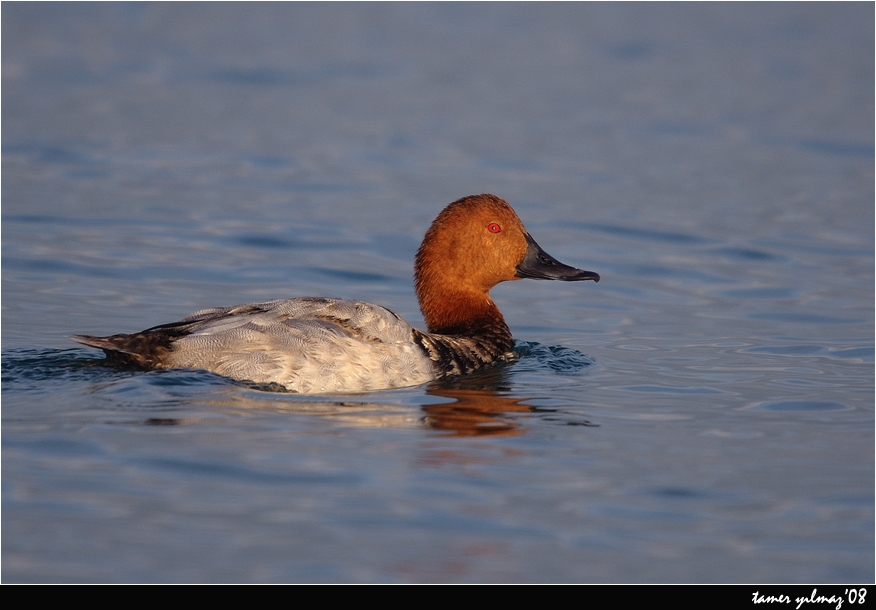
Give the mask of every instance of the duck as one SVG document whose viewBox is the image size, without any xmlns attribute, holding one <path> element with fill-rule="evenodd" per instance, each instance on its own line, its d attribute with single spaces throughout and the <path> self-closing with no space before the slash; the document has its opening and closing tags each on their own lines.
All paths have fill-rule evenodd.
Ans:
<svg viewBox="0 0 876 610">
<path fill-rule="evenodd" d="M 599 282 L 598 273 L 567 266 L 545 252 L 532 238 L 509 203 L 491 193 L 464 197 L 447 205 L 429 227 L 414 259 L 414 288 L 428 330 L 419 330 L 385 307 L 356 300 L 305 297 L 199 310 L 175 322 L 158 325 L 136 333 L 105 336 L 74 335 L 74 341 L 103 350 L 109 363 L 145 370 L 178 369 L 206 370 L 235 380 L 302 394 L 335 394 L 360 393 L 419 385 L 450 376 L 463 375 L 492 364 L 513 359 L 514 339 L 501 313 L 488 292 L 500 282 L 524 279 Z"/>
</svg>

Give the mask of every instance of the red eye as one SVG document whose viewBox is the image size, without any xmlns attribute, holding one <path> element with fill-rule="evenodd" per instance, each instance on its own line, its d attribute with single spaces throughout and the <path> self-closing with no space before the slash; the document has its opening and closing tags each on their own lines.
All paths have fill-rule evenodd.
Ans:
<svg viewBox="0 0 876 610">
<path fill-rule="evenodd" d="M 490 223 L 487 227 L 489 231 L 493 233 L 497 233 L 501 232 L 501 228 L 499 224 L 495 223 Z"/>
</svg>

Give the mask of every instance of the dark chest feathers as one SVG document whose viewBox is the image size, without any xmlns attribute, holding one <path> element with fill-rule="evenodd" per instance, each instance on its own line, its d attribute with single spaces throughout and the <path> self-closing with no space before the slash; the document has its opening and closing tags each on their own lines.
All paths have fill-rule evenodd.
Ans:
<svg viewBox="0 0 876 610">
<path fill-rule="evenodd" d="M 508 327 L 502 321 L 476 329 L 470 334 L 450 335 L 430 334 L 414 329 L 413 334 L 414 340 L 427 354 L 435 364 L 436 369 L 442 376 L 464 374 L 476 370 L 501 358 L 513 349 L 514 342 Z"/>
</svg>

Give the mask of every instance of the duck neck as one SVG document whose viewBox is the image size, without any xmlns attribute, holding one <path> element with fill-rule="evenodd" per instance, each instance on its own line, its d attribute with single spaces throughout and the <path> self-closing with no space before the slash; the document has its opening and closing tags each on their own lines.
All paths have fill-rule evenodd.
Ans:
<svg viewBox="0 0 876 610">
<path fill-rule="evenodd" d="M 424 293 L 418 289 L 421 308 L 427 322 L 429 334 L 414 330 L 414 337 L 433 362 L 441 375 L 461 374 L 476 370 L 501 358 L 513 349 L 514 343 L 511 333 L 498 309 L 486 293 L 475 295 L 462 292 L 446 292 Z"/>
<path fill-rule="evenodd" d="M 468 291 L 458 288 L 445 287 L 432 290 L 425 290 L 419 284 L 417 292 L 420 305 L 430 333 L 454 336 L 467 336 L 473 338 L 483 334 L 494 336 L 498 334 L 507 336 L 507 341 L 511 343 L 511 334 L 499 309 L 486 292 Z"/>
</svg>

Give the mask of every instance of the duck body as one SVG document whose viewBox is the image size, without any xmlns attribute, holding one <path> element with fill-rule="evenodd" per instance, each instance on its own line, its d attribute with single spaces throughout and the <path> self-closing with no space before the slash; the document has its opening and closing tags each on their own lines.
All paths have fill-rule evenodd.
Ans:
<svg viewBox="0 0 876 610">
<path fill-rule="evenodd" d="M 262 384 L 276 384 L 300 393 L 350 393 L 418 385 L 446 375 L 466 373 L 505 356 L 513 348 L 510 332 L 487 333 L 475 338 L 434 335 L 420 331 L 386 308 L 361 301 L 306 297 L 198 311 L 174 323 L 154 327 L 138 333 L 100 337 L 76 336 L 77 341 L 105 350 L 110 361 L 143 369 L 203 369 L 235 379 Z"/>
<path fill-rule="evenodd" d="M 302 393 L 351 393 L 418 385 L 444 376 L 463 374 L 508 357 L 515 343 L 502 315 L 487 293 L 499 281 L 528 278 L 573 281 L 599 278 L 598 274 L 562 265 L 539 248 L 507 203 L 491 194 L 463 198 L 445 208 L 429 229 L 416 256 L 415 288 L 429 331 L 417 330 L 389 309 L 360 301 L 309 297 L 200 310 L 174 323 L 159 325 L 138 333 L 99 337 L 77 334 L 75 341 L 104 350 L 109 361 L 146 369 L 203 369 L 241 381 L 284 386 L 287 390 Z"/>
</svg>

